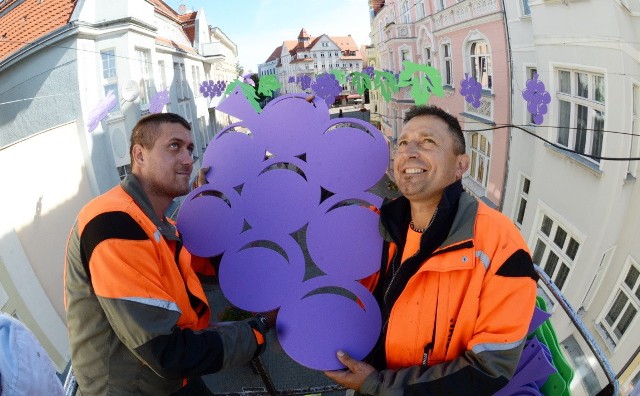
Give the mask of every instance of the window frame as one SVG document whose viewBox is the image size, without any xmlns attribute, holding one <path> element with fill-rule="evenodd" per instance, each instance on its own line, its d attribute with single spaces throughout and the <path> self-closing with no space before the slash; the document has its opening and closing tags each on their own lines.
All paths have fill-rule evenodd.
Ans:
<svg viewBox="0 0 640 396">
<path fill-rule="evenodd" d="M 116 98 L 116 104 L 113 108 L 109 110 L 109 114 L 121 111 L 120 104 L 120 93 L 117 69 L 117 60 L 115 48 L 109 48 L 100 50 L 102 74 L 102 84 L 105 97 L 109 91 L 113 91 Z M 109 68 L 105 68 L 105 61 L 109 64 Z M 107 73 L 107 70 L 114 72 L 112 73 Z M 105 59 L 105 55 L 110 58 Z"/>
<path fill-rule="evenodd" d="M 449 41 L 445 41 L 440 44 L 441 52 L 441 65 L 443 73 L 443 85 L 451 87 L 455 86 L 454 85 L 454 74 L 453 70 L 452 49 L 452 43 Z"/>
<path fill-rule="evenodd" d="M 490 168 L 492 143 L 490 138 L 479 132 L 476 132 L 471 134 L 469 141 L 470 154 L 469 177 L 475 182 L 486 190 L 488 183 Z M 485 141 L 484 150 L 482 148 L 482 142 Z M 477 135 L 478 139 L 473 140 Z"/>
<path fill-rule="evenodd" d="M 631 333 L 640 316 L 640 265 L 632 256 L 627 256 L 625 264 L 608 299 L 596 321 L 597 329 L 602 332 L 608 346 L 614 351 L 623 343 L 627 335 Z M 620 324 L 620 322 L 628 312 L 630 307 L 635 310 L 632 317 L 621 335 L 616 335 L 616 330 Z M 622 293 L 628 298 L 613 320 L 613 323 L 609 323 L 610 314 Z M 627 283 L 630 273 L 633 268 L 637 274 L 632 287 Z"/>
<path fill-rule="evenodd" d="M 142 108 L 145 109 L 149 107 L 151 93 L 153 86 L 153 71 L 151 55 L 151 51 L 148 49 L 140 47 L 135 47 L 134 51 L 135 51 L 136 62 L 138 67 L 140 92 L 139 97 L 139 103 Z"/>
<path fill-rule="evenodd" d="M 555 99 L 556 119 L 558 127 L 555 133 L 555 143 L 576 152 L 576 154 L 599 166 L 602 161 L 593 158 L 589 155 L 602 156 L 604 151 L 605 142 L 606 104 L 606 83 L 605 74 L 581 69 L 574 69 L 563 67 L 557 67 L 554 71 L 556 86 Z M 586 86 L 582 85 L 581 76 L 586 77 Z M 596 82 L 598 78 L 602 83 L 601 88 Z M 596 97 L 600 91 L 602 101 Z"/>
<path fill-rule="evenodd" d="M 521 230 L 523 225 L 526 212 L 527 206 L 529 202 L 529 195 L 531 187 L 531 178 L 519 172 L 518 183 L 518 189 L 516 193 L 515 200 L 514 209 L 512 219 L 515 225 Z"/>
<path fill-rule="evenodd" d="M 570 283 L 568 281 L 571 277 L 578 261 L 585 238 L 581 235 L 565 220 L 558 214 L 553 211 L 549 208 L 540 204 L 538 207 L 536 219 L 531 235 L 531 243 L 529 244 L 533 261 L 543 269 L 561 291 Z M 565 234 L 562 247 L 558 246 L 556 241 L 558 228 L 561 228 Z M 563 264 L 568 268 L 566 275 L 559 286 L 557 279 Z M 551 265 L 549 252 L 553 252 L 556 259 L 551 275 L 547 270 L 549 265 Z M 567 252 L 572 239 L 577 245 L 572 259 Z M 543 229 L 545 226 L 545 218 L 551 222 L 548 228 L 548 236 Z M 539 242 L 544 244 L 542 252 L 538 252 Z M 548 303 L 554 304 L 550 300 Z M 539 253 L 541 255 L 538 260 Z"/>
<path fill-rule="evenodd" d="M 491 51 L 488 41 L 483 38 L 468 41 L 466 54 L 467 58 L 467 64 L 470 76 L 475 78 L 477 82 L 481 83 L 483 91 L 492 92 L 493 84 L 493 69 Z M 484 47 L 486 51 L 485 53 L 474 53 L 474 49 L 479 47 Z M 486 76 L 486 82 L 484 77 L 484 76 Z"/>
</svg>

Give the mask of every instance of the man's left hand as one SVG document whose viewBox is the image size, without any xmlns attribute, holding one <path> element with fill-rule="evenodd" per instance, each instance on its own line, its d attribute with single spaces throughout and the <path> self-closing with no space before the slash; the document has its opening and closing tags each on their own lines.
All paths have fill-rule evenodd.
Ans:
<svg viewBox="0 0 640 396">
<path fill-rule="evenodd" d="M 348 368 L 346 370 L 326 371 L 324 373 L 325 375 L 337 383 L 350 389 L 359 390 L 367 377 L 376 371 L 374 367 L 364 362 L 353 359 L 346 353 L 338 350 L 337 355 L 338 360 Z"/>
</svg>

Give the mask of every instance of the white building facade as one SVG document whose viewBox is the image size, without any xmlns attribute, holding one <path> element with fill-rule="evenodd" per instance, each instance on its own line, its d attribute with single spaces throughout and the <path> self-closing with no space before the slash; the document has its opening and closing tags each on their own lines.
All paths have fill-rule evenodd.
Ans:
<svg viewBox="0 0 640 396">
<path fill-rule="evenodd" d="M 512 128 L 508 178 L 504 210 L 520 228 L 528 243 L 535 261 L 547 273 L 578 313 L 609 360 L 620 381 L 623 394 L 628 394 L 640 381 L 640 241 L 637 231 L 640 220 L 640 189 L 638 185 L 640 122 L 640 17 L 638 2 L 614 0 L 561 1 L 519 0 L 505 2 L 512 55 L 512 123 L 525 130 Z M 553 314 L 552 321 L 576 371 L 572 394 L 593 394 L 607 383 L 591 352 L 567 317 L 550 296 L 549 290 L 542 286 L 539 293 L 551 302 Z M 536 73 L 552 98 L 541 125 L 534 124 L 521 93 Z"/>
<path fill-rule="evenodd" d="M 8 29 L 6 40 L 0 47 L 0 164 L 5 170 L 0 175 L 0 183 L 5 193 L 0 195 L 0 203 L 7 211 L 0 229 L 0 309 L 21 319 L 35 333 L 61 372 L 69 359 L 63 300 L 63 275 L 66 240 L 78 211 L 89 200 L 116 185 L 129 171 L 129 150 L 130 130 L 139 118 L 150 112 L 151 100 L 157 92 L 168 90 L 170 99 L 163 110 L 181 114 L 191 124 L 196 146 L 195 155 L 200 158 L 213 134 L 228 120 L 212 120 L 217 100 L 204 97 L 200 90 L 201 82 L 209 79 L 231 81 L 237 77 L 225 64 L 236 65 L 237 48 L 218 28 L 209 28 L 203 10 L 184 17 L 159 0 L 86 0 L 82 2 L 9 0 L 0 3 L 0 24 Z M 111 90 L 118 100 L 93 132 L 88 129 L 90 114 Z M 221 55 L 206 53 L 213 43 L 219 43 Z M 193 32 L 188 29 L 189 21 L 193 22 Z M 45 20 L 50 24 L 42 29 Z"/>
</svg>

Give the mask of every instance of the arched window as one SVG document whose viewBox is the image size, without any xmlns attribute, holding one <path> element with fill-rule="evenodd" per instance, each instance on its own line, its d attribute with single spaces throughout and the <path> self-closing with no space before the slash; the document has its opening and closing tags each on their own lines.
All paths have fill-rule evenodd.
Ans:
<svg viewBox="0 0 640 396">
<path fill-rule="evenodd" d="M 491 151 L 491 144 L 486 137 L 478 133 L 474 133 L 471 138 L 471 155 L 470 174 L 471 178 L 481 185 L 486 188 L 488 179 Z"/>
<path fill-rule="evenodd" d="M 471 42 L 469 49 L 470 65 L 471 76 L 481 83 L 483 88 L 490 90 L 492 87 L 492 68 L 491 57 L 487 43 L 483 40 Z"/>
</svg>

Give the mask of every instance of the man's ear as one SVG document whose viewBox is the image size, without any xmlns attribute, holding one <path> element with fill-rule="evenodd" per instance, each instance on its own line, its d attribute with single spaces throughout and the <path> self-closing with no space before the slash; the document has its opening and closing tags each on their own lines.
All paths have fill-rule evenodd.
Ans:
<svg viewBox="0 0 640 396">
<path fill-rule="evenodd" d="M 464 174 L 468 169 L 470 164 L 470 160 L 469 156 L 466 153 L 458 155 L 457 159 L 456 168 L 456 177 L 457 179 L 461 179 Z"/>
<path fill-rule="evenodd" d="M 133 165 L 135 162 L 135 166 L 139 168 L 144 166 L 144 152 L 143 147 L 139 144 L 135 144 L 132 149 L 132 156 L 131 160 Z"/>
</svg>

